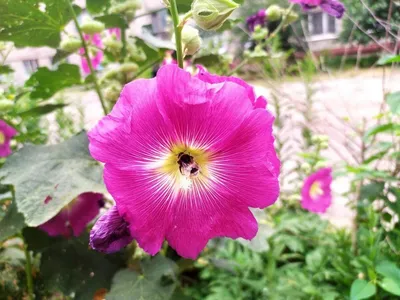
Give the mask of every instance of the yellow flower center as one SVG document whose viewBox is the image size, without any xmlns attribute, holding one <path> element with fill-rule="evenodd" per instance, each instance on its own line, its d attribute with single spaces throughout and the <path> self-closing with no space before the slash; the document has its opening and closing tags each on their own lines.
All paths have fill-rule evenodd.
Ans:
<svg viewBox="0 0 400 300">
<path fill-rule="evenodd" d="M 207 184 L 209 173 L 208 166 L 210 155 L 210 153 L 204 150 L 197 148 L 184 146 L 186 145 L 175 145 L 161 162 L 159 169 L 158 167 L 159 172 L 169 177 L 171 181 L 173 181 L 175 191 L 184 190 L 188 190 L 192 189 L 193 185 L 199 185 L 203 186 Z"/>
<path fill-rule="evenodd" d="M 311 198 L 315 199 L 322 195 L 323 195 L 323 191 L 321 187 L 321 184 L 318 180 L 311 185 L 310 192 L 310 194 Z"/>
<path fill-rule="evenodd" d="M 5 136 L 3 132 L 0 132 L 0 145 L 3 145 L 5 142 Z"/>
</svg>

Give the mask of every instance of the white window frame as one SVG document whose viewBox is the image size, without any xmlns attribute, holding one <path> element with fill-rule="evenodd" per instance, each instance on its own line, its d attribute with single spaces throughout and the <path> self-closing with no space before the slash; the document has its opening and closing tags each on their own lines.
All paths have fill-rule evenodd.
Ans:
<svg viewBox="0 0 400 300">
<path fill-rule="evenodd" d="M 337 20 L 335 18 L 335 33 L 330 33 L 328 32 L 329 28 L 329 15 L 325 13 L 322 13 L 322 23 L 323 27 L 322 29 L 323 33 L 314 35 L 312 34 L 313 30 L 313 21 L 309 19 L 308 24 L 309 35 L 308 38 L 309 41 L 315 41 L 324 40 L 337 39 L 337 38 L 339 34 L 339 24 Z M 316 10 L 308 13 L 308 18 L 312 18 L 314 14 L 319 13 L 321 13 L 321 10 Z"/>
</svg>

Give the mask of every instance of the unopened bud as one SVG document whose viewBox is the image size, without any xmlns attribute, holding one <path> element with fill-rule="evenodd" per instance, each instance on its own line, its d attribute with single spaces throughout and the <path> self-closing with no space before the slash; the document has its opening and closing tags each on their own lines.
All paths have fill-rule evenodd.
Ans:
<svg viewBox="0 0 400 300">
<path fill-rule="evenodd" d="M 109 12 L 109 13 L 114 14 L 124 14 L 131 11 L 137 10 L 141 8 L 141 2 L 138 0 L 127 0 L 129 1 L 124 1 L 126 2 L 116 4 L 110 7 Z"/>
<path fill-rule="evenodd" d="M 128 43 L 127 49 L 130 56 L 131 56 L 134 61 L 144 61 L 148 58 L 147 57 L 143 49 L 138 47 L 133 43 Z"/>
<path fill-rule="evenodd" d="M 60 49 L 66 51 L 66 52 L 70 52 L 72 53 L 76 51 L 82 47 L 82 41 L 76 38 L 68 38 L 60 42 Z"/>
<path fill-rule="evenodd" d="M 366 278 L 365 277 L 364 273 L 360 272 L 358 275 L 358 279 L 362 280 L 362 279 Z"/>
<path fill-rule="evenodd" d="M 233 1 L 229 0 L 194 0 L 192 4 L 192 8 L 193 18 L 198 26 L 204 30 L 218 30 L 224 23 L 232 13 L 239 5 Z"/>
<path fill-rule="evenodd" d="M 11 110 L 11 109 L 14 105 L 14 101 L 13 101 L 6 99 L 0 99 L 0 112 L 5 112 Z"/>
<path fill-rule="evenodd" d="M 277 21 L 281 19 L 282 17 L 282 8 L 277 5 L 270 5 L 266 11 L 266 14 L 268 18 L 268 20 L 274 22 L 272 21 Z"/>
<path fill-rule="evenodd" d="M 196 53 L 200 48 L 202 43 L 198 30 L 190 26 L 187 25 L 183 27 L 182 34 L 182 44 L 183 50 L 185 55 L 192 55 Z"/>
<path fill-rule="evenodd" d="M 103 44 L 109 51 L 114 52 L 112 53 L 118 52 L 122 49 L 123 45 L 121 41 L 117 40 L 116 38 L 112 36 L 109 36 L 102 40 Z"/>
<path fill-rule="evenodd" d="M 311 171 L 311 165 L 309 163 L 305 162 L 303 163 L 302 163 L 300 167 L 303 172 L 308 173 Z"/>
<path fill-rule="evenodd" d="M 105 29 L 105 25 L 102 23 L 98 21 L 92 20 L 85 20 L 80 27 L 83 32 L 87 34 L 91 34 L 100 33 Z"/>
<path fill-rule="evenodd" d="M 288 9 L 286 9 L 282 11 L 282 15 L 284 16 L 284 25 L 291 25 L 289 24 L 293 23 L 298 20 L 299 16 L 298 14 L 292 11 L 288 11 Z"/>
<path fill-rule="evenodd" d="M 266 28 L 260 27 L 262 26 L 257 25 L 255 28 L 254 32 L 252 34 L 252 38 L 256 41 L 261 41 L 267 38 L 269 33 L 268 29 Z"/>
<path fill-rule="evenodd" d="M 106 100 L 113 102 L 116 102 L 120 94 L 122 87 L 122 85 L 117 81 L 113 81 L 112 83 L 108 85 L 108 86 L 104 91 L 104 93 Z"/>
<path fill-rule="evenodd" d="M 119 69 L 121 72 L 126 73 L 132 73 L 137 71 L 138 69 L 138 65 L 136 63 L 130 62 L 129 63 L 125 63 L 120 66 Z"/>
<path fill-rule="evenodd" d="M 323 142 L 320 144 L 320 148 L 323 149 L 328 149 L 329 145 L 329 143 L 327 142 Z"/>
</svg>

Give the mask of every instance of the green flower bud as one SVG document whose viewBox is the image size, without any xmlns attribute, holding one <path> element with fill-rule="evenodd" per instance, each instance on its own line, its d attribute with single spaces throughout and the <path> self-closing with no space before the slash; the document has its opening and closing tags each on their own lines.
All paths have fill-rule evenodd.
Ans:
<svg viewBox="0 0 400 300">
<path fill-rule="evenodd" d="M 72 53 L 76 51 L 82 47 L 82 41 L 76 38 L 68 38 L 60 42 L 60 49 L 66 51 L 66 52 L 70 52 Z"/>
<path fill-rule="evenodd" d="M 327 142 L 323 142 L 320 144 L 320 148 L 323 149 L 328 149 L 329 145 L 329 143 Z"/>
<path fill-rule="evenodd" d="M 122 3 L 116 3 L 116 4 L 111 6 L 109 10 L 109 13 L 114 14 L 124 14 L 130 11 L 132 11 L 137 10 L 141 8 L 141 2 L 138 0 L 129 0 Z"/>
<path fill-rule="evenodd" d="M 122 49 L 123 45 L 121 41 L 117 40 L 115 37 L 109 36 L 102 40 L 102 41 L 107 50 L 114 53 L 118 52 Z"/>
<path fill-rule="evenodd" d="M 311 171 L 311 165 L 309 163 L 305 162 L 303 163 L 302 163 L 300 167 L 303 172 L 308 173 Z"/>
<path fill-rule="evenodd" d="M 122 85 L 117 81 L 112 81 L 104 91 L 105 99 L 112 102 L 116 102 L 119 96 L 122 89 Z"/>
<path fill-rule="evenodd" d="M 104 73 L 104 75 L 99 79 L 100 83 L 104 83 L 106 81 L 110 79 L 116 79 L 120 76 L 117 76 L 120 74 L 119 69 L 111 69 Z"/>
<path fill-rule="evenodd" d="M 87 34 L 91 34 L 100 33 L 105 29 L 105 25 L 102 23 L 97 21 L 91 20 L 85 20 L 80 27 L 83 32 Z"/>
<path fill-rule="evenodd" d="M 289 12 L 288 9 L 286 9 L 282 11 L 282 15 L 284 16 L 284 25 L 291 25 L 289 24 L 293 23 L 298 20 L 299 16 L 298 14 L 292 11 Z"/>
<path fill-rule="evenodd" d="M 261 41 L 267 38 L 269 33 L 268 29 L 262 27 L 258 25 L 255 28 L 254 33 L 253 31 L 252 38 L 256 41 Z"/>
<path fill-rule="evenodd" d="M 139 67 L 137 67 L 139 66 L 135 63 L 128 62 L 123 64 L 119 67 L 119 71 L 125 73 L 133 73 L 137 71 Z"/>
<path fill-rule="evenodd" d="M 163 4 L 164 3 L 166 7 L 170 7 L 170 3 L 169 0 L 163 0 Z"/>
<path fill-rule="evenodd" d="M 128 42 L 127 47 L 128 54 L 129 54 L 131 58 L 135 61 L 144 61 L 148 58 L 147 57 L 143 49 L 136 46 L 136 45 L 133 40 L 132 42 Z"/>
<path fill-rule="evenodd" d="M 277 21 L 281 19 L 282 17 L 282 8 L 277 5 L 270 5 L 266 11 L 266 14 L 268 18 L 269 21 Z"/>
<path fill-rule="evenodd" d="M 236 8 L 240 7 L 238 4 L 230 0 L 194 0 L 192 4 L 192 8 L 193 18 L 199 27 L 205 30 L 216 30 L 220 28 Z"/>
<path fill-rule="evenodd" d="M 328 162 L 326 161 L 319 161 L 315 164 L 315 168 L 317 169 L 324 168 L 328 166 Z"/>
<path fill-rule="evenodd" d="M 12 109 L 14 105 L 14 101 L 6 99 L 0 99 L 0 112 L 6 112 L 10 110 L 11 110 L 11 107 Z"/>
<path fill-rule="evenodd" d="M 301 196 L 298 194 L 292 194 L 294 195 L 290 195 L 288 198 L 288 201 L 295 202 L 297 202 L 301 200 Z"/>
<path fill-rule="evenodd" d="M 192 55 L 196 53 L 200 48 L 202 43 L 198 30 L 190 26 L 187 25 L 183 27 L 182 34 L 182 44 L 183 50 L 185 55 Z"/>
<path fill-rule="evenodd" d="M 317 143 L 328 142 L 329 141 L 329 137 L 325 135 L 313 135 L 311 139 L 311 140 L 313 143 Z"/>
</svg>

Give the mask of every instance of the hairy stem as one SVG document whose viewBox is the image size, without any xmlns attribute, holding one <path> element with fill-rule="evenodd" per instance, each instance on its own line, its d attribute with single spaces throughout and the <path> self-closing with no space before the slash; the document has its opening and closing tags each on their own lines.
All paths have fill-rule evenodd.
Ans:
<svg viewBox="0 0 400 300">
<path fill-rule="evenodd" d="M 77 30 L 81 40 L 83 48 L 85 53 L 84 54 L 86 59 L 94 82 L 96 93 L 97 93 L 103 109 L 104 114 L 107 115 L 108 111 L 99 85 L 96 73 L 95 72 L 91 61 L 90 58 L 87 45 L 77 19 L 77 17 L 73 8 L 72 3 L 71 1 L 68 1 L 72 17 Z"/>
<path fill-rule="evenodd" d="M 176 48 L 177 58 L 178 64 L 180 68 L 183 68 L 183 59 L 182 38 L 182 32 L 183 24 L 180 23 L 178 10 L 176 0 L 171 0 L 170 3 L 169 9 L 171 14 L 174 26 L 175 39 L 176 43 Z"/>
</svg>

